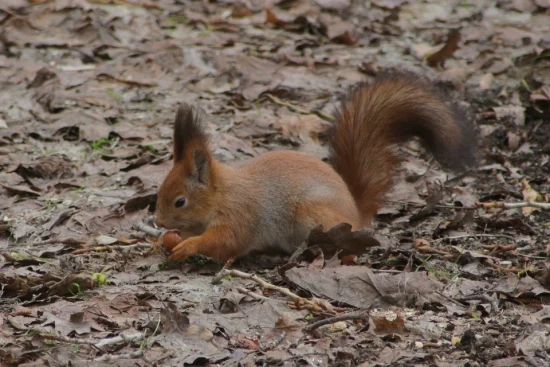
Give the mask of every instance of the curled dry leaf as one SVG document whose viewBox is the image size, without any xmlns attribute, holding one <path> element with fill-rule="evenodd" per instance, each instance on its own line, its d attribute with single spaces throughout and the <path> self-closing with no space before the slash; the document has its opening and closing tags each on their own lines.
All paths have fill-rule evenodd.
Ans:
<svg viewBox="0 0 550 367">
<path fill-rule="evenodd" d="M 460 41 L 461 37 L 459 30 L 451 30 L 448 35 L 446 44 L 438 51 L 434 53 L 427 57 L 427 62 L 429 66 L 434 67 L 442 67 L 447 59 L 451 58 L 455 52 L 459 47 L 458 45 Z"/>
<path fill-rule="evenodd" d="M 377 315 L 371 315 L 371 319 L 375 327 L 374 332 L 384 334 L 400 334 L 407 333 L 408 331 L 405 325 L 405 321 L 402 316 L 393 314 L 394 315 L 390 315 L 381 314 Z"/>
<path fill-rule="evenodd" d="M 333 42 L 348 45 L 353 45 L 357 43 L 357 39 L 354 37 L 354 33 L 352 25 L 348 22 L 340 20 L 330 16 L 323 14 L 319 20 L 322 26 L 322 29 L 326 36 Z"/>
<path fill-rule="evenodd" d="M 535 202 L 543 200 L 541 194 L 532 188 L 526 179 L 521 180 L 522 186 L 522 195 L 524 200 L 530 202 Z M 533 207 L 522 207 L 521 209 L 523 214 L 526 216 L 530 215 L 533 211 L 538 210 L 537 208 Z"/>
<path fill-rule="evenodd" d="M 322 226 L 318 226 L 311 231 L 307 241 L 308 247 L 317 246 L 322 249 L 325 254 L 333 254 L 340 250 L 342 256 L 351 255 L 359 255 L 363 253 L 370 247 L 380 246 L 380 242 L 373 236 L 373 231 L 369 229 L 365 229 L 357 231 L 352 231 L 351 226 L 345 222 L 332 228 L 325 232 Z"/>
<path fill-rule="evenodd" d="M 301 15 L 294 18 L 290 17 L 283 17 L 274 13 L 271 9 L 265 8 L 266 19 L 265 22 L 278 28 L 282 28 L 289 31 L 298 32 L 306 29 L 309 23 L 308 19 L 305 16 Z"/>
</svg>

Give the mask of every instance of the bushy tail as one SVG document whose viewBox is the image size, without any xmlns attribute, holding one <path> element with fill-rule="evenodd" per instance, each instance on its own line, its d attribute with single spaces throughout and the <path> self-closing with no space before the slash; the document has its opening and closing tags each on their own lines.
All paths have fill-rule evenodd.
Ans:
<svg viewBox="0 0 550 367">
<path fill-rule="evenodd" d="M 380 76 L 370 85 L 362 84 L 351 92 L 335 113 L 335 123 L 330 136 L 330 159 L 335 169 L 343 178 L 353 195 L 362 214 L 364 225 L 369 225 L 386 193 L 391 188 L 395 167 L 398 162 L 398 157 L 395 145 L 406 141 L 417 135 L 443 167 L 456 171 L 464 170 L 474 165 L 476 152 L 476 133 L 474 125 L 458 108 L 447 106 L 437 90 L 428 82 L 413 73 L 389 73 Z"/>
</svg>

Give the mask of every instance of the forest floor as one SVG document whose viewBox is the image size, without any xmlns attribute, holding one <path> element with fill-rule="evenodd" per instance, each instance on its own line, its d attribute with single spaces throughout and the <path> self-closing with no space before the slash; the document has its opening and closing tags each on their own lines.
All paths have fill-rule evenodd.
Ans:
<svg viewBox="0 0 550 367">
<path fill-rule="evenodd" d="M 550 2 L 542 0 L 358 1 L 343 0 L 223 1 L 159 0 L 6 0 L 0 4 L 0 359 L 5 366 L 197 365 L 242 366 L 548 366 L 550 362 L 550 162 Z M 400 147 L 405 160 L 396 174 L 399 178 L 373 225 L 377 244 L 345 264 L 329 255 L 330 243 L 310 241 L 299 257 L 251 256 L 231 266 L 247 274 L 234 273 L 215 285 L 211 282 L 222 265 L 197 256 L 178 264 L 166 264 L 164 255 L 149 248 L 156 238 L 134 227 L 152 216 L 158 187 L 171 166 L 171 137 L 175 111 L 181 101 L 199 106 L 204 111 L 215 157 L 231 165 L 274 149 L 297 149 L 325 159 L 328 119 L 340 96 L 358 82 L 368 80 L 384 69 L 412 70 L 429 78 L 466 109 L 479 128 L 479 161 L 476 168 L 456 177 L 442 170 L 415 141 Z M 349 319 L 311 327 L 317 321 L 345 314 Z M 333 238 L 345 236 L 345 228 L 336 228 Z M 373 244 L 368 235 L 363 245 Z"/>
</svg>

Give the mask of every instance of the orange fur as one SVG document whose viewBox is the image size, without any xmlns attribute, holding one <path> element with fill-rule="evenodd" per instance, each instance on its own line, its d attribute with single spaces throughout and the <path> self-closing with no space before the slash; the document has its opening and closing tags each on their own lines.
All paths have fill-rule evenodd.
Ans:
<svg viewBox="0 0 550 367">
<path fill-rule="evenodd" d="M 247 161 L 238 168 L 227 167 L 215 161 L 208 150 L 208 140 L 198 116 L 189 105 L 179 107 L 174 130 L 174 166 L 159 189 L 156 214 L 157 226 L 178 230 L 184 239 L 174 249 L 168 260 L 177 261 L 194 254 L 201 254 L 223 261 L 241 256 L 252 250 L 278 249 L 290 252 L 307 238 L 310 230 L 320 224 L 327 229 L 346 221 L 355 229 L 370 225 L 380 203 L 392 184 L 393 172 L 398 161 L 395 145 L 416 136 L 420 137 L 427 147 L 444 166 L 457 170 L 469 167 L 475 160 L 475 134 L 473 125 L 455 109 L 446 106 L 443 100 L 429 84 L 413 74 L 390 74 L 380 77 L 371 85 L 361 84 L 345 99 L 337 112 L 329 146 L 332 166 L 306 154 L 292 151 L 277 151 L 268 153 Z"/>
<path fill-rule="evenodd" d="M 330 159 L 336 171 L 343 177 L 355 199 L 362 214 L 364 225 L 369 227 L 386 192 L 391 188 L 394 171 L 399 159 L 393 147 L 398 143 L 404 142 L 415 136 L 419 137 L 440 163 L 453 170 L 463 170 L 475 163 L 475 130 L 473 125 L 457 107 L 448 107 L 438 92 L 427 82 L 413 74 L 393 73 L 380 76 L 371 86 L 363 84 L 353 90 L 337 112 L 329 146 L 331 150 Z"/>
</svg>

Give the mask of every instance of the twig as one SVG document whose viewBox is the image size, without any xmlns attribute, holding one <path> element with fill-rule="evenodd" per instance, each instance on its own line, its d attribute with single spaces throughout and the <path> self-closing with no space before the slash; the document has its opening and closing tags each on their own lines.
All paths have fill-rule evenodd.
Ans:
<svg viewBox="0 0 550 367">
<path fill-rule="evenodd" d="M 425 246 L 421 246 L 415 247 L 418 252 L 425 254 L 434 254 L 444 256 L 452 256 L 452 254 L 446 251 L 436 249 L 430 246 L 424 245 Z"/>
<path fill-rule="evenodd" d="M 462 210 L 471 210 L 479 208 L 476 206 L 461 206 L 449 204 L 436 204 L 435 207 L 438 208 L 444 208 Z M 409 202 L 404 200 L 385 200 L 385 202 L 398 204 L 405 205 L 412 207 L 422 207 L 426 205 L 413 202 Z"/>
<path fill-rule="evenodd" d="M 308 110 L 298 107 L 288 102 L 281 101 L 280 99 L 270 94 L 266 94 L 266 97 L 274 103 L 278 105 L 284 106 L 288 108 L 293 112 L 297 112 L 301 114 L 309 115 L 313 114 L 316 115 L 322 119 L 331 122 L 335 121 L 334 120 L 331 116 L 324 113 L 322 111 Z"/>
<path fill-rule="evenodd" d="M 140 242 L 135 244 L 129 245 L 121 245 L 103 246 L 87 247 L 75 250 L 71 253 L 74 255 L 78 254 L 82 254 L 92 252 L 105 252 L 115 250 L 123 250 L 136 249 L 145 248 L 149 249 L 152 248 L 152 244 Z"/>
<path fill-rule="evenodd" d="M 101 348 L 105 346 L 115 345 L 121 343 L 125 343 L 135 341 L 140 341 L 146 338 L 146 333 L 133 333 L 135 334 L 130 334 L 126 335 L 122 334 L 116 337 L 103 339 L 94 345 L 97 348 Z"/>
<path fill-rule="evenodd" d="M 510 244 L 512 245 L 484 245 L 483 248 L 490 251 L 488 255 L 495 255 L 506 252 L 515 251 L 516 249 L 516 245 L 514 244 Z"/>
<path fill-rule="evenodd" d="M 522 273 L 525 270 L 520 268 L 514 267 L 506 267 L 496 264 L 493 263 L 489 265 L 495 270 L 500 271 L 510 272 L 516 274 Z"/>
<path fill-rule="evenodd" d="M 78 344 L 84 344 L 91 345 L 99 349 L 100 348 L 125 342 L 138 341 L 142 340 L 146 337 L 146 333 L 138 333 L 130 334 L 126 335 L 122 334 L 116 337 L 97 340 L 93 339 L 84 339 L 72 338 L 51 334 L 47 334 L 41 333 L 40 336 L 45 339 L 59 341 L 67 343 Z"/>
<path fill-rule="evenodd" d="M 484 301 L 489 303 L 491 307 L 491 309 L 493 313 L 497 313 L 499 310 L 498 301 L 491 297 L 486 294 L 482 294 L 478 295 L 471 295 L 463 297 L 457 299 L 457 301 L 462 302 L 464 302 L 474 300 Z"/>
<path fill-rule="evenodd" d="M 134 86 L 153 87 L 157 86 L 157 83 L 153 82 L 149 82 L 132 79 L 128 79 L 119 77 L 104 72 L 102 73 L 98 73 L 96 77 L 98 78 L 112 80 L 129 85 Z"/>
<path fill-rule="evenodd" d="M 212 284 L 216 284 L 220 283 L 222 279 L 228 276 L 237 277 L 254 281 L 258 284 L 264 289 L 274 290 L 292 299 L 296 305 L 305 304 L 310 306 L 314 309 L 320 312 L 322 311 L 318 305 L 311 301 L 307 299 L 301 297 L 293 293 L 287 288 L 283 288 L 269 283 L 256 275 L 243 272 L 238 270 L 232 269 L 222 269 L 212 280 Z"/>
<path fill-rule="evenodd" d="M 550 203 L 543 203 L 539 202 L 525 201 L 526 202 L 509 203 L 501 202 L 497 202 L 481 203 L 483 202 L 476 203 L 477 206 L 485 209 L 498 208 L 512 209 L 515 208 L 532 207 L 542 209 L 546 209 L 546 210 L 550 209 Z"/>
<path fill-rule="evenodd" d="M 143 350 L 138 350 L 129 353 L 119 354 L 105 354 L 102 356 L 98 358 L 93 359 L 93 361 L 98 362 L 109 362 L 118 360 L 123 359 L 133 359 L 140 358 L 144 356 Z"/>
<path fill-rule="evenodd" d="M 424 343 L 423 344 L 423 348 L 440 348 L 441 346 L 441 344 L 434 342 L 426 342 Z"/>
<path fill-rule="evenodd" d="M 40 333 L 39 336 L 44 339 L 58 341 L 67 343 L 78 344 L 95 345 L 98 341 L 94 339 L 89 339 L 71 338 L 53 334 L 50 334 Z"/>
<path fill-rule="evenodd" d="M 163 232 L 162 231 L 152 227 L 142 222 L 139 222 L 134 225 L 134 228 L 143 232 L 148 235 L 152 236 L 153 237 L 159 237 L 161 236 Z"/>
<path fill-rule="evenodd" d="M 400 270 L 386 269 L 377 269 L 371 268 L 370 270 L 374 273 L 385 273 L 400 274 L 404 272 L 405 271 Z"/>
<path fill-rule="evenodd" d="M 448 237 L 444 237 L 437 239 L 433 241 L 435 243 L 440 242 L 446 240 L 465 239 L 466 238 L 505 238 L 515 242 L 516 240 L 517 239 L 511 236 L 499 234 L 472 234 L 470 235 L 464 235 Z"/>
<path fill-rule="evenodd" d="M 262 295 L 260 295 L 244 288 L 240 287 L 239 287 L 237 288 L 236 288 L 238 292 L 249 296 L 258 300 L 268 300 L 269 298 Z"/>
<path fill-rule="evenodd" d="M 61 244 L 76 245 L 81 244 L 85 242 L 84 240 L 79 240 L 74 238 L 68 237 L 70 238 L 60 238 L 62 239 L 56 238 L 51 238 L 46 240 L 40 241 L 36 241 L 31 244 L 34 246 L 42 245 L 55 244 Z"/>
<path fill-rule="evenodd" d="M 531 259 L 540 260 L 546 260 L 547 258 L 548 257 L 542 256 L 537 256 L 525 254 L 523 254 L 520 252 L 516 251 L 515 254 L 515 255 Z"/>
<path fill-rule="evenodd" d="M 327 318 L 316 322 L 307 326 L 302 330 L 307 331 L 311 331 L 323 326 L 334 323 L 342 321 L 355 320 L 359 319 L 364 320 L 368 319 L 369 315 L 368 311 L 356 311 L 358 312 L 353 312 L 345 314 Z"/>
</svg>

